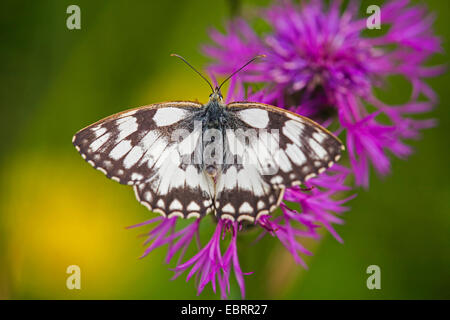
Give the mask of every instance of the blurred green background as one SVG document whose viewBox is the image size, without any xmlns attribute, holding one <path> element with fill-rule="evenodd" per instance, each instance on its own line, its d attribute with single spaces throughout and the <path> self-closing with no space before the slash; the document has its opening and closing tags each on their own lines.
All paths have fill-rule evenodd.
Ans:
<svg viewBox="0 0 450 320">
<path fill-rule="evenodd" d="M 71 1 L 10 1 L 2 1 L 1 19 L 0 82 L 2 117 L 0 148 L 0 299 L 197 299 L 193 281 L 186 283 L 184 277 L 170 281 L 172 274 L 163 260 L 166 248 L 157 250 L 144 259 L 137 259 L 143 251 L 142 238 L 136 238 L 143 230 L 123 228 L 156 216 L 136 202 L 131 188 L 110 181 L 83 161 L 71 144 L 72 135 L 81 128 L 101 118 L 128 108 L 168 100 L 206 100 L 210 91 L 203 81 L 169 54 L 175 52 L 185 56 L 196 66 L 204 66 L 208 60 L 200 53 L 199 45 L 208 42 L 207 29 L 212 26 L 222 28 L 236 2 L 199 0 L 185 1 Z M 439 95 L 441 102 L 430 116 L 439 119 L 439 126 L 425 132 L 422 140 L 410 142 L 417 151 L 408 161 L 394 160 L 392 176 L 380 180 L 372 171 L 370 190 L 358 190 L 358 197 L 350 203 L 352 210 L 345 214 L 346 225 L 336 227 L 346 243 L 340 244 L 327 233 L 320 243 L 305 243 L 316 254 L 307 260 L 309 271 L 297 266 L 278 241 L 269 236 L 255 245 L 250 244 L 255 235 L 252 231 L 239 237 L 240 260 L 244 271 L 254 271 L 253 275 L 245 277 L 248 299 L 367 299 L 412 299 L 450 298 L 450 251 L 449 114 L 449 73 L 428 81 Z M 448 1 L 427 1 L 427 6 L 438 14 L 434 29 L 442 37 L 445 54 L 432 58 L 435 63 L 447 62 L 450 12 Z M 411 88 L 403 81 L 392 79 L 385 94 L 385 101 L 404 102 Z M 67 290 L 66 285 L 66 267 L 73 264 L 81 266 L 82 290 Z M 81 30 L 67 30 L 66 25 L 66 7 L 74 3 L 81 7 Z M 368 290 L 366 268 L 373 263 L 381 268 L 381 290 Z M 218 298 L 208 285 L 200 299 Z M 205 238 L 212 232 L 212 223 L 207 221 L 201 231 Z M 251 9 L 257 0 L 241 2 L 243 10 Z M 239 298 L 239 293 L 233 280 L 232 298 Z M 363 1 L 364 8 L 378 1 Z"/>
</svg>

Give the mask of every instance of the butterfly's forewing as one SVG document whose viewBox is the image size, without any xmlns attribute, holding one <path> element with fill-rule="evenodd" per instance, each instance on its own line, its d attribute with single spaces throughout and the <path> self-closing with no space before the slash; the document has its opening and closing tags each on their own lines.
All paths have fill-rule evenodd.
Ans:
<svg viewBox="0 0 450 320">
<path fill-rule="evenodd" d="M 247 130 L 256 130 L 258 135 L 249 140 L 246 146 L 236 135 L 236 130 L 227 130 L 225 139 L 227 151 L 232 154 L 246 153 L 253 157 L 253 161 L 245 161 L 241 164 L 224 166 L 222 174 L 219 178 L 216 193 L 216 209 L 219 216 L 228 215 L 238 220 L 246 219 L 251 221 L 263 214 L 271 213 L 279 204 L 285 188 L 300 184 L 324 171 L 340 158 L 341 153 L 344 148 L 342 143 L 331 133 L 313 121 L 285 110 L 268 105 L 248 102 L 235 102 L 227 105 L 227 110 L 238 119 L 240 128 Z"/>
<path fill-rule="evenodd" d="M 340 159 L 344 146 L 341 141 L 326 129 L 309 119 L 286 110 L 263 104 L 248 102 L 236 102 L 228 105 L 229 109 L 240 119 L 247 124 L 249 128 L 254 128 L 256 124 L 261 133 L 258 140 L 254 140 L 253 149 L 263 162 L 269 153 L 273 158 L 273 162 L 278 166 L 277 170 L 264 175 L 273 186 L 288 187 L 300 184 L 324 171 Z M 277 139 L 276 149 L 270 142 Z"/>
<path fill-rule="evenodd" d="M 123 184 L 134 185 L 136 195 L 138 200 L 152 210 L 159 212 L 164 215 L 195 216 L 208 212 L 212 205 L 213 192 L 209 183 L 200 166 L 188 161 L 183 161 L 183 157 L 189 157 L 201 148 L 201 129 L 190 128 L 192 135 L 186 135 L 185 140 L 181 141 L 183 148 L 179 149 L 180 141 L 173 140 L 176 130 L 184 130 L 187 123 L 193 123 L 193 117 L 202 105 L 195 102 L 167 102 L 143 107 L 113 115 L 81 130 L 73 137 L 73 143 L 84 159 L 93 166 L 104 173 L 110 178 Z"/>
</svg>

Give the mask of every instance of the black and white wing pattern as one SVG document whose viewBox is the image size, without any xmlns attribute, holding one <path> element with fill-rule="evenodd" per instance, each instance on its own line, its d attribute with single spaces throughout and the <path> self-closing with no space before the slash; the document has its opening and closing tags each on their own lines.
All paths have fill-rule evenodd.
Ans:
<svg viewBox="0 0 450 320">
<path fill-rule="evenodd" d="M 283 196 L 284 189 L 300 184 L 321 173 L 338 161 L 344 148 L 340 140 L 324 128 L 311 120 L 291 112 L 268 105 L 248 102 L 235 102 L 228 105 L 227 109 L 235 118 L 232 125 L 225 135 L 225 153 L 233 156 L 234 164 L 225 164 L 217 183 L 215 205 L 218 216 L 240 221 L 244 220 L 253 221 L 262 215 L 270 213 L 277 208 Z"/>
<path fill-rule="evenodd" d="M 166 216 L 198 217 L 212 210 L 213 203 L 214 189 L 201 167 L 190 160 L 186 161 L 186 157 L 190 158 L 201 151 L 202 132 L 201 127 L 193 127 L 195 115 L 203 105 L 195 102 L 169 102 L 146 106 L 116 114 L 99 121 L 79 131 L 73 138 L 73 144 L 87 162 L 110 178 L 122 184 L 133 185 L 138 200 L 151 210 Z M 179 136 L 184 140 L 177 141 Z"/>
<path fill-rule="evenodd" d="M 236 102 L 206 114 L 208 108 L 196 102 L 169 102 L 146 106 L 113 115 L 81 130 L 73 137 L 73 144 L 87 162 L 117 182 L 133 186 L 138 200 L 150 210 L 169 217 L 199 218 L 214 210 L 216 216 L 223 219 L 255 221 L 262 215 L 271 213 L 279 206 L 286 188 L 300 184 L 324 171 L 339 159 L 344 146 L 336 137 L 315 122 L 288 111 L 264 104 L 245 102 Z M 218 166 L 213 178 L 207 174 L 204 150 L 208 149 L 204 135 L 210 124 L 214 125 L 219 117 L 221 122 L 222 143 L 224 162 Z"/>
<path fill-rule="evenodd" d="M 245 220 L 252 222 L 256 220 L 263 215 L 268 214 L 276 209 L 279 205 L 283 197 L 285 188 L 276 188 L 265 181 L 254 165 L 244 165 L 240 167 L 232 165 L 223 170 L 217 181 L 215 204 L 216 216 L 225 219 L 241 221 Z"/>
</svg>

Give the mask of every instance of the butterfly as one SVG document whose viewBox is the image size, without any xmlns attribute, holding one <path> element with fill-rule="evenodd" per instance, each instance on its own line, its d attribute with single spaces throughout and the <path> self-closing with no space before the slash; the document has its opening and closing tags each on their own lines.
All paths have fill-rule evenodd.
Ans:
<svg viewBox="0 0 450 320">
<path fill-rule="evenodd" d="M 344 147 L 340 140 L 327 130 L 313 121 L 290 111 L 266 104 L 242 101 L 225 104 L 220 90 L 223 84 L 235 74 L 261 55 L 254 58 L 227 78 L 221 85 L 214 88 L 205 77 L 180 56 L 176 55 L 208 82 L 212 91 L 207 104 L 188 101 L 178 101 L 153 104 L 121 112 L 103 119 L 75 133 L 72 141 L 76 149 L 87 162 L 111 179 L 120 183 L 133 186 L 137 200 L 149 209 L 166 217 L 199 218 L 211 213 L 220 219 L 255 222 L 262 216 L 271 213 L 279 206 L 286 188 L 297 186 L 323 172 L 339 160 Z"/>
</svg>

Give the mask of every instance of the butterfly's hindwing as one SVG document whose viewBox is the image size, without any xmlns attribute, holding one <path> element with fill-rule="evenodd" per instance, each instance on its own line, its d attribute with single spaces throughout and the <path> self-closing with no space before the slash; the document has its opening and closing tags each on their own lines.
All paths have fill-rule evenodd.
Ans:
<svg viewBox="0 0 450 320">
<path fill-rule="evenodd" d="M 248 165 L 244 164 L 243 166 L 230 166 L 223 170 L 217 181 L 215 205 L 216 215 L 221 218 L 240 221 L 245 220 L 252 222 L 261 216 L 273 212 L 278 206 L 282 198 L 284 192 L 283 188 L 275 188 L 264 180 L 262 176 L 254 165 Z"/>
<path fill-rule="evenodd" d="M 168 217 L 178 216 L 184 218 L 198 218 L 203 216 L 213 210 L 213 204 L 212 195 L 215 187 L 211 184 L 211 180 L 204 173 L 193 166 L 189 166 L 186 171 L 186 178 L 183 183 L 177 186 L 173 186 L 164 193 L 159 192 L 159 185 L 161 182 L 161 177 L 157 177 L 151 181 L 144 184 L 136 185 L 134 187 L 137 200 L 144 205 L 150 210 L 161 214 Z M 181 177 L 167 177 L 167 179 L 175 179 L 181 178 L 178 181 L 183 181 Z"/>
</svg>

